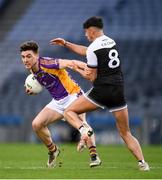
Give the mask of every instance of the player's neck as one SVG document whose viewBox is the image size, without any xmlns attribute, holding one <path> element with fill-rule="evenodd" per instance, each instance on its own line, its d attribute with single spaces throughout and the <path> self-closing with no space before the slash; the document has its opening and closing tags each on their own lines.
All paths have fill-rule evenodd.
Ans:
<svg viewBox="0 0 162 180">
<path fill-rule="evenodd" d="M 93 41 L 100 37 L 104 35 L 103 31 L 100 31 L 96 32 L 95 37 L 94 35 Z"/>
<path fill-rule="evenodd" d="M 39 69 L 38 61 L 34 63 L 31 69 L 32 69 L 32 72 L 36 72 L 40 70 Z"/>
</svg>

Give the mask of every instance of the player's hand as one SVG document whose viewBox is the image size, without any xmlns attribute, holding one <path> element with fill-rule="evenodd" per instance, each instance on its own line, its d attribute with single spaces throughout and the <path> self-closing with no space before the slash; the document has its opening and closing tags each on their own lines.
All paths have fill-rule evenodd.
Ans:
<svg viewBox="0 0 162 180">
<path fill-rule="evenodd" d="M 25 87 L 25 92 L 29 95 L 35 95 L 37 94 L 33 93 L 31 89 Z"/>
<path fill-rule="evenodd" d="M 86 66 L 84 70 L 85 70 L 85 74 L 89 76 L 91 74 L 91 70 Z"/>
<path fill-rule="evenodd" d="M 61 38 L 55 38 L 56 39 L 52 39 L 50 42 L 51 45 L 54 45 L 65 46 L 66 40 L 65 40 Z"/>
</svg>

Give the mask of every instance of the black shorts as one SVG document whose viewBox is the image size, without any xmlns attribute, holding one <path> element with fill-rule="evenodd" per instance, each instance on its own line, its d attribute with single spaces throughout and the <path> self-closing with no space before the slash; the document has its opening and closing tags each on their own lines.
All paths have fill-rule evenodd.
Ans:
<svg viewBox="0 0 162 180">
<path fill-rule="evenodd" d="M 124 95 L 124 89 L 123 85 L 109 85 L 107 84 L 105 85 L 94 87 L 86 93 L 87 98 L 95 104 L 100 107 L 104 108 L 105 105 L 109 110 L 111 112 L 123 109 L 127 107 L 127 106 Z"/>
</svg>

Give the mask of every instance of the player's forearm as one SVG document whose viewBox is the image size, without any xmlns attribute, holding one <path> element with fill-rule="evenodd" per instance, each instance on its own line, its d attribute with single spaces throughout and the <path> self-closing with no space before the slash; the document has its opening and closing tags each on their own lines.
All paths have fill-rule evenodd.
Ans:
<svg viewBox="0 0 162 180">
<path fill-rule="evenodd" d="M 72 60 L 64 59 L 60 59 L 59 62 L 59 69 L 69 68 L 74 69 L 74 64 Z"/>
<path fill-rule="evenodd" d="M 68 41 L 65 41 L 64 47 L 65 47 L 78 54 L 82 56 L 86 56 L 86 53 L 87 47 L 85 46 L 75 44 Z"/>
<path fill-rule="evenodd" d="M 87 64 L 84 62 L 76 60 L 73 60 L 73 62 L 75 66 L 76 67 L 80 69 L 84 69 L 83 70 L 87 67 Z"/>
</svg>

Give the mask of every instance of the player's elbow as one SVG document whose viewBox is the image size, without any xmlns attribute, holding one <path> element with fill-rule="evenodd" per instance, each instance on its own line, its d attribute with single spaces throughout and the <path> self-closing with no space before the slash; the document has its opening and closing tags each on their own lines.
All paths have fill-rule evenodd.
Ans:
<svg viewBox="0 0 162 180">
<path fill-rule="evenodd" d="M 86 51 L 81 51 L 80 54 L 82 56 L 86 56 Z"/>
<path fill-rule="evenodd" d="M 86 56 L 87 47 L 84 47 L 80 49 L 79 54 L 82 56 Z"/>
</svg>

